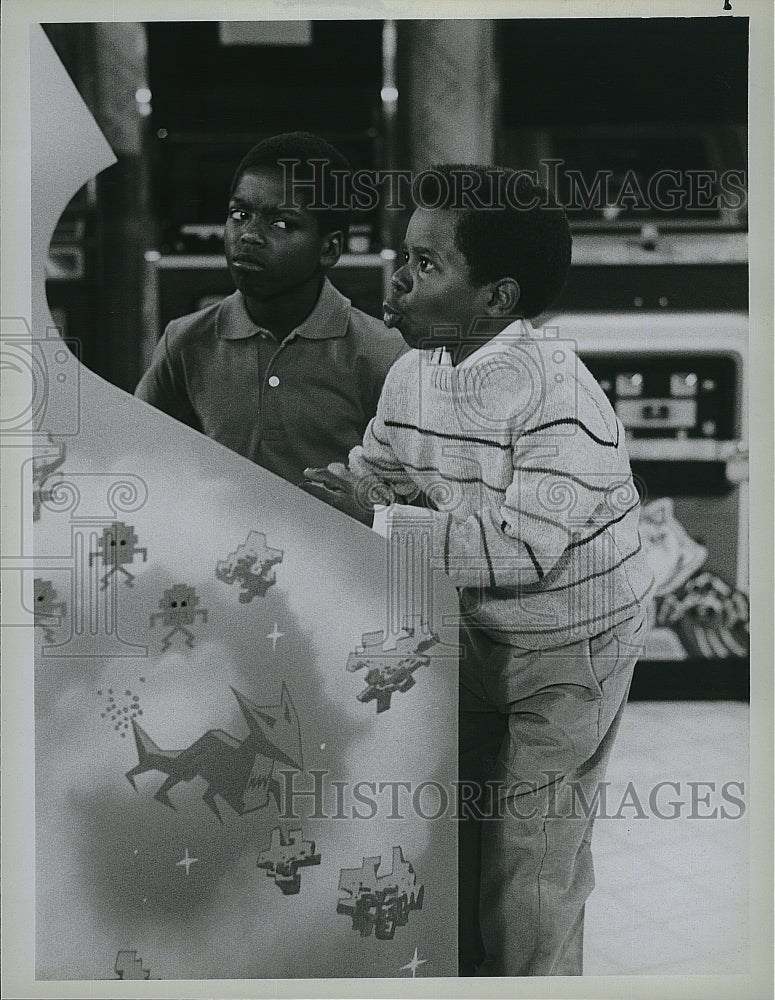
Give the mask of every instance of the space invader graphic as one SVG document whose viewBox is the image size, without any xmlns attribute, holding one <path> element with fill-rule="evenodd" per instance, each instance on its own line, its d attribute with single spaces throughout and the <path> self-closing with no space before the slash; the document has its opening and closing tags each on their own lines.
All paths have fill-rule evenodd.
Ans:
<svg viewBox="0 0 775 1000">
<path fill-rule="evenodd" d="M 48 445 L 57 447 L 57 454 L 52 456 L 33 456 L 32 463 L 33 493 L 33 521 L 38 521 L 41 514 L 42 502 L 52 499 L 55 491 L 49 481 L 50 477 L 61 467 L 65 460 L 66 452 L 65 443 L 61 441 L 55 443 L 49 431 L 48 436 Z M 48 489 L 43 488 L 48 484 Z"/>
<path fill-rule="evenodd" d="M 401 846 L 394 846 L 392 850 L 392 871 L 382 876 L 377 875 L 382 857 L 364 857 L 360 869 L 341 869 L 338 890 L 345 894 L 338 899 L 337 912 L 352 917 L 352 930 L 358 930 L 362 937 L 370 936 L 373 930 L 375 938 L 386 940 L 393 939 L 397 927 L 407 925 L 410 911 L 422 909 L 424 897 L 424 885 L 418 882 L 412 865 L 404 859 Z"/>
<path fill-rule="evenodd" d="M 413 674 L 419 667 L 428 665 L 430 661 L 429 651 L 440 644 L 438 635 L 432 632 L 426 632 L 415 639 L 414 628 L 407 628 L 400 633 L 393 648 L 386 648 L 384 632 L 378 631 L 362 634 L 362 645 L 349 654 L 346 669 L 351 672 L 366 668 L 366 687 L 357 696 L 358 700 L 365 703 L 376 700 L 378 714 L 391 708 L 392 695 L 397 692 L 406 692 L 416 684 Z"/>
<path fill-rule="evenodd" d="M 150 979 L 150 969 L 143 968 L 142 959 L 137 958 L 137 950 L 120 950 L 117 955 L 115 966 L 115 971 L 119 980 L 146 980 Z"/>
<path fill-rule="evenodd" d="M 215 572 L 216 578 L 230 585 L 239 581 L 241 591 L 238 598 L 241 603 L 249 603 L 256 596 L 264 596 L 268 590 L 276 581 L 276 571 L 272 568 L 282 561 L 284 551 L 266 546 L 266 534 L 253 530 L 248 536 L 245 543 L 241 545 L 225 559 L 217 563 Z"/>
<path fill-rule="evenodd" d="M 201 615 L 203 623 L 208 623 L 208 610 L 196 608 L 200 600 L 194 588 L 183 584 L 177 584 L 165 591 L 158 603 L 162 611 L 150 614 L 150 627 L 155 627 L 156 621 L 160 618 L 164 626 L 172 626 L 172 630 L 162 639 L 162 651 L 166 651 L 170 646 L 172 637 L 179 631 L 185 636 L 184 641 L 189 648 L 193 648 L 194 642 L 194 633 L 184 626 L 194 623 L 197 615 Z"/>
<path fill-rule="evenodd" d="M 301 877 L 297 871 L 301 867 L 319 865 L 321 861 L 321 854 L 315 852 L 315 842 L 304 840 L 301 828 L 291 829 L 285 837 L 281 828 L 277 827 L 272 830 L 269 848 L 262 851 L 257 860 L 257 867 L 266 870 L 267 876 L 272 877 L 285 896 L 299 893 Z"/>
<path fill-rule="evenodd" d="M 101 589 L 106 589 L 108 580 L 117 570 L 125 575 L 127 586 L 133 586 L 134 576 L 125 567 L 133 562 L 136 554 L 141 554 L 145 563 L 147 559 L 147 549 L 137 547 L 138 538 L 134 532 L 134 527 L 123 522 L 116 522 L 103 529 L 102 536 L 98 543 L 98 552 L 89 554 L 89 566 L 93 566 L 93 559 L 102 558 L 104 566 L 111 566 L 101 581 Z"/>
<path fill-rule="evenodd" d="M 66 602 L 57 600 L 58 594 L 51 581 L 34 578 L 34 625 L 41 627 L 44 631 L 45 641 L 50 642 L 54 639 L 53 627 L 59 625 L 60 621 L 51 621 L 46 619 L 58 619 L 66 614 Z"/>
</svg>

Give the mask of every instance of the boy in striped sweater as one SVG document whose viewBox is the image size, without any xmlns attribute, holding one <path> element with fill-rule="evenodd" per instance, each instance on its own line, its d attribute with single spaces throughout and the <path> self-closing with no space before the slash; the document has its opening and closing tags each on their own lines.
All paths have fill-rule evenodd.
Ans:
<svg viewBox="0 0 775 1000">
<path fill-rule="evenodd" d="M 346 510 L 351 504 L 389 503 L 391 531 L 428 533 L 432 565 L 441 567 L 458 587 L 461 604 L 459 755 L 459 958 L 461 975 L 579 975 L 582 971 L 584 901 L 594 885 L 590 841 L 607 762 L 642 642 L 645 603 L 652 584 L 639 537 L 639 499 L 631 475 L 622 427 L 603 392 L 568 343 L 533 330 L 526 320 L 541 314 L 562 289 L 570 263 L 571 239 L 565 212 L 528 176 L 494 168 L 446 166 L 428 173 L 419 188 L 420 205 L 409 222 L 402 259 L 383 310 L 386 325 L 397 327 L 412 350 L 394 363 L 361 446 L 350 451 L 348 463 L 306 472 L 313 491 Z"/>
</svg>

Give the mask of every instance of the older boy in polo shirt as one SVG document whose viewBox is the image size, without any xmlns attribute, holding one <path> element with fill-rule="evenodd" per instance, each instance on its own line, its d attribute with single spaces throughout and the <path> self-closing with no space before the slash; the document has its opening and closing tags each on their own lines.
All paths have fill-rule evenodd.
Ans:
<svg viewBox="0 0 775 1000">
<path fill-rule="evenodd" d="M 590 844 L 598 796 L 642 641 L 645 605 L 652 582 L 639 537 L 639 499 L 633 483 L 621 425 L 600 387 L 567 343 L 537 335 L 524 320 L 541 314 L 562 289 L 570 262 L 571 238 L 564 211 L 525 175 L 474 166 L 436 168 L 445 183 L 421 196 L 435 211 L 417 208 L 408 225 L 403 257 L 385 308 L 385 322 L 398 328 L 412 350 L 394 365 L 385 383 L 376 416 L 345 464 L 307 471 L 310 490 L 347 510 L 359 499 L 393 502 L 392 531 L 430 533 L 429 557 L 459 588 L 461 603 L 459 770 L 461 785 L 459 844 L 459 958 L 461 975 L 579 975 L 582 971 L 584 904 L 594 884 Z M 436 499 L 435 510 L 407 505 L 421 492 Z M 478 192 L 479 203 L 454 197 L 462 190 Z M 457 184 L 455 173 L 467 175 L 466 188 Z"/>
<path fill-rule="evenodd" d="M 376 408 L 383 381 L 394 360 L 407 349 L 399 335 L 356 308 L 328 281 L 327 272 L 340 259 L 350 220 L 335 181 L 351 169 L 342 155 L 324 140 L 307 133 L 287 133 L 259 142 L 238 165 L 232 184 L 224 237 L 226 260 L 237 290 L 222 302 L 170 322 L 156 348 L 150 366 L 135 391 L 138 397 L 296 485 L 306 466 L 328 464 L 359 442 Z M 280 161 L 292 161 L 285 170 Z"/>
</svg>

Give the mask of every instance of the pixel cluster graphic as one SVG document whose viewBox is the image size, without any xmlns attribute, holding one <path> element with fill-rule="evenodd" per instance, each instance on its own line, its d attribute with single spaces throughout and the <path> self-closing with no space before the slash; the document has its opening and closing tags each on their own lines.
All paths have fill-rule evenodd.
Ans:
<svg viewBox="0 0 775 1000">
<path fill-rule="evenodd" d="M 217 579 L 230 585 L 236 582 L 240 585 L 239 602 L 248 604 L 257 596 L 264 597 L 269 588 L 276 583 L 276 572 L 273 568 L 282 561 L 283 551 L 266 546 L 266 534 L 258 531 L 251 531 L 248 536 L 245 543 L 241 545 L 225 559 L 217 563 L 215 573 Z"/>
<path fill-rule="evenodd" d="M 315 850 L 315 841 L 304 840 L 301 828 L 291 829 L 285 835 L 279 826 L 272 830 L 269 848 L 261 852 L 257 860 L 257 867 L 266 871 L 267 876 L 273 879 L 284 895 L 299 894 L 301 879 L 298 868 L 319 865 L 321 860 L 321 854 Z"/>
<path fill-rule="evenodd" d="M 343 893 L 337 904 L 337 912 L 352 917 L 352 929 L 358 931 L 362 937 L 367 937 L 374 933 L 375 939 L 390 940 L 395 936 L 396 928 L 407 924 L 410 911 L 422 909 L 424 897 L 424 885 L 418 881 L 412 865 L 404 859 L 401 846 L 394 846 L 392 850 L 392 870 L 384 875 L 377 875 L 382 856 L 364 857 L 360 868 L 341 869 L 338 889 Z"/>
<path fill-rule="evenodd" d="M 381 713 L 391 708 L 393 694 L 398 692 L 405 693 L 415 685 L 414 672 L 430 662 L 431 651 L 440 644 L 438 635 L 428 632 L 416 638 L 413 629 L 404 629 L 390 648 L 386 646 L 385 636 L 382 630 L 362 634 L 362 644 L 349 654 L 346 667 L 349 672 L 365 669 L 366 686 L 357 696 L 358 700 L 365 703 L 376 701 L 377 713 Z"/>
<path fill-rule="evenodd" d="M 137 957 L 137 950 L 120 950 L 117 955 L 114 968 L 119 980 L 146 980 L 150 979 L 150 969 L 144 968 L 142 959 Z"/>
</svg>

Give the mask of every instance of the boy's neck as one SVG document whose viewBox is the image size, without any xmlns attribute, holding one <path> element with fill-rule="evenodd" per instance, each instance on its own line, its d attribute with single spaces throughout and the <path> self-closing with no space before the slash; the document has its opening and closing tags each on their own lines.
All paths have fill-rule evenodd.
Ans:
<svg viewBox="0 0 775 1000">
<path fill-rule="evenodd" d="M 471 336 L 462 341 L 445 345 L 451 356 L 452 364 L 456 366 L 495 337 L 510 325 L 517 321 L 521 317 L 509 317 L 488 320 L 484 322 L 479 320 Z"/>
<path fill-rule="evenodd" d="M 258 299 L 252 296 L 243 296 L 247 310 L 252 320 L 259 326 L 269 331 L 278 341 L 282 341 L 292 331 L 304 322 L 314 309 L 318 302 L 325 278 L 325 274 L 317 274 L 300 286 L 296 286 L 288 292 L 269 299 Z"/>
</svg>

